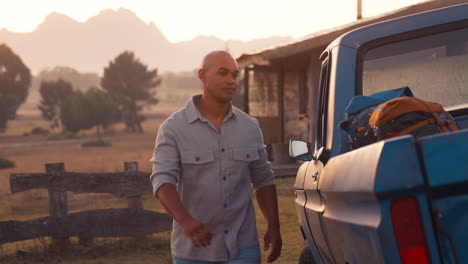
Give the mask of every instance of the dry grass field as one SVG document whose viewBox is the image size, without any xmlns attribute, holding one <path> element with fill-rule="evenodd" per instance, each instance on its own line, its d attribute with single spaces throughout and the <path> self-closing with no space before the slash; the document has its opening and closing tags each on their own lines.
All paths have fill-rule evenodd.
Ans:
<svg viewBox="0 0 468 264">
<path fill-rule="evenodd" d="M 112 142 L 112 147 L 90 148 L 81 148 L 81 143 L 94 137 L 94 131 L 86 131 L 77 138 L 61 140 L 47 140 L 47 136 L 22 136 L 34 127 L 47 128 L 47 123 L 37 118 L 10 121 L 7 133 L 0 135 L 0 157 L 15 161 L 16 168 L 0 169 L 0 221 L 33 219 L 48 215 L 48 199 L 46 190 L 37 190 L 9 195 L 9 177 L 10 173 L 41 172 L 45 171 L 44 164 L 64 162 L 66 171 L 85 172 L 110 172 L 123 171 L 123 161 L 137 161 L 140 170 L 149 172 L 151 168 L 150 158 L 154 147 L 154 142 L 161 119 L 148 119 L 144 124 L 145 134 L 124 134 L 122 125 L 115 125 L 104 138 Z M 172 263 L 169 245 L 170 231 L 144 237 L 132 238 L 106 238 L 96 239 L 94 245 L 90 247 L 78 246 L 76 238 L 72 238 L 72 247 L 61 251 L 50 246 L 49 239 L 45 238 L 5 244 L 0 246 L 0 263 L 82 263 L 86 264 L 123 263 Z M 283 239 L 284 243 L 282 255 L 276 263 L 283 264 L 297 262 L 302 241 L 294 206 L 293 185 L 294 178 L 278 179 L 278 188 Z M 100 194 L 68 194 L 69 213 L 92 209 L 119 208 L 128 206 L 126 200 Z M 144 209 L 164 212 L 157 199 L 147 193 L 143 197 Z M 266 224 L 258 208 L 256 209 L 261 241 Z M 23 256 L 17 256 L 18 250 L 26 252 Z"/>
</svg>

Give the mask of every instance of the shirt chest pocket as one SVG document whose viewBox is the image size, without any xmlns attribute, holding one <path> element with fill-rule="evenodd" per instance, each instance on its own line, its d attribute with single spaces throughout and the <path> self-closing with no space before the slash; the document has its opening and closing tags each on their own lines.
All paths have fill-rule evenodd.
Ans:
<svg viewBox="0 0 468 264">
<path fill-rule="evenodd" d="M 210 181 L 209 177 L 213 174 L 215 157 L 213 151 L 184 151 L 186 152 L 181 152 L 182 174 L 183 179 L 187 181 L 195 181 L 201 183 Z"/>
<path fill-rule="evenodd" d="M 238 162 L 242 162 L 247 164 L 251 162 L 259 159 L 259 154 L 257 148 L 235 148 L 237 149 L 233 149 L 233 157 L 234 161 Z"/>
<path fill-rule="evenodd" d="M 198 151 L 200 152 L 194 151 L 189 151 L 185 152 L 181 152 L 181 162 L 184 164 L 198 165 L 202 165 L 214 161 L 214 153 L 211 151 Z"/>
</svg>

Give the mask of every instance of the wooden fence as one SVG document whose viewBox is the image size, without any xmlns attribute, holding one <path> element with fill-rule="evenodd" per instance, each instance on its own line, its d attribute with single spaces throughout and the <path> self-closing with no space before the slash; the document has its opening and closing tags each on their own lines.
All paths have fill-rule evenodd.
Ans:
<svg viewBox="0 0 468 264">
<path fill-rule="evenodd" d="M 137 162 L 124 162 L 125 172 L 109 173 L 85 173 L 65 172 L 64 163 L 45 164 L 46 173 L 33 173 L 11 174 L 10 179 L 11 194 L 36 189 L 48 189 L 49 207 L 50 216 L 26 221 L 0 221 L 0 244 L 43 237 L 52 237 L 54 242 L 62 245 L 68 243 L 71 236 L 79 237 L 80 244 L 90 244 L 94 237 L 108 237 L 139 236 L 171 230 L 173 220 L 168 215 L 143 209 L 141 195 L 145 192 L 151 191 L 151 184 L 149 180 L 149 173 L 139 172 Z M 67 191 L 75 193 L 107 193 L 119 197 L 128 199 L 128 208 L 95 210 L 86 211 L 68 214 Z"/>
</svg>

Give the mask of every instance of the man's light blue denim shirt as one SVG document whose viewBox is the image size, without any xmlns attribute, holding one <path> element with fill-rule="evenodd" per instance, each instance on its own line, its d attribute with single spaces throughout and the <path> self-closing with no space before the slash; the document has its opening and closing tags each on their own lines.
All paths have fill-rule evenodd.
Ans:
<svg viewBox="0 0 468 264">
<path fill-rule="evenodd" d="M 234 257 L 238 255 L 239 249 L 252 247 L 259 244 L 257 232 L 255 212 L 251 197 L 253 189 L 258 190 L 266 186 L 275 184 L 271 165 L 268 161 L 261 131 L 256 120 L 232 105 L 222 124 L 220 132 L 198 111 L 196 104 L 202 95 L 196 95 L 180 110 L 163 122 L 158 132 L 154 154 L 151 160 L 153 164 L 153 171 L 150 177 L 155 195 L 160 186 L 166 183 L 175 184 L 183 205 L 193 217 L 204 223 L 215 234 L 209 247 L 203 248 L 194 248 L 190 239 L 184 235 L 178 223 L 173 220 L 173 227 L 171 241 L 172 254 L 177 257 L 194 260 L 213 261 L 224 261 L 228 260 L 228 255 Z"/>
</svg>

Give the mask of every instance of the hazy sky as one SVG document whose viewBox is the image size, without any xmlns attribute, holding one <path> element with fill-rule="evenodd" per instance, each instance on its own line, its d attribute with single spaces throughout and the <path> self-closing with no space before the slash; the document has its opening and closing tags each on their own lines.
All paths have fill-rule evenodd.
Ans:
<svg viewBox="0 0 468 264">
<path fill-rule="evenodd" d="M 83 22 L 103 9 L 110 8 L 116 9 L 122 7 L 130 9 L 146 22 L 153 21 L 167 38 L 173 42 L 192 39 L 195 35 L 212 35 L 225 39 L 235 39 L 246 40 L 277 35 L 299 37 L 324 29 L 351 22 L 356 18 L 356 0 L 239 0 L 235 1 L 195 0 L 62 0 L 0 0 L 0 28 L 4 27 L 11 31 L 20 32 L 31 32 L 50 13 L 54 11 L 65 14 L 79 21 Z M 425 1 L 421 0 L 363 0 L 363 17 L 373 16 L 406 6 Z"/>
</svg>

